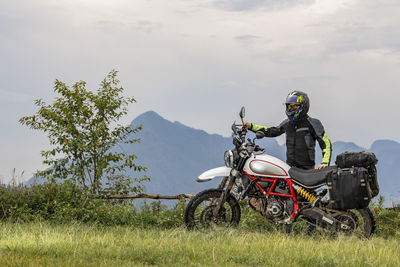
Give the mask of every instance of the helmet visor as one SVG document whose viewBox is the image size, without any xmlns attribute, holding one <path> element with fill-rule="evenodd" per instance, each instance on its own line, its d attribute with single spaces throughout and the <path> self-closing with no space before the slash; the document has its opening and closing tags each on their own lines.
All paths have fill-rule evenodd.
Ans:
<svg viewBox="0 0 400 267">
<path fill-rule="evenodd" d="M 300 104 L 301 101 L 300 96 L 299 96 L 296 94 L 289 94 L 286 99 L 285 105 L 286 104 Z"/>
<path fill-rule="evenodd" d="M 297 110 L 300 106 L 300 104 L 296 103 L 288 103 L 284 104 L 286 105 L 286 111 L 291 112 Z"/>
</svg>

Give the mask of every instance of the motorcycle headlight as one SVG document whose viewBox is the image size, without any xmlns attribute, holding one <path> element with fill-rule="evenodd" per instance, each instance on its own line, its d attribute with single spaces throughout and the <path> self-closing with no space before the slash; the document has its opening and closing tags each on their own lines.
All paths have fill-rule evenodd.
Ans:
<svg viewBox="0 0 400 267">
<path fill-rule="evenodd" d="M 224 153 L 224 157 L 225 165 L 228 167 L 233 168 L 234 159 L 233 154 L 234 153 L 230 150 L 229 150 Z"/>
</svg>

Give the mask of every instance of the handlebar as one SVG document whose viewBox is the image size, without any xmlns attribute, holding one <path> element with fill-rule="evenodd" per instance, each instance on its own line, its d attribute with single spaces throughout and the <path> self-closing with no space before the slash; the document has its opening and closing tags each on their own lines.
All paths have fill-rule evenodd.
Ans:
<svg viewBox="0 0 400 267">
<path fill-rule="evenodd" d="M 238 148 L 243 144 L 246 142 L 246 136 L 248 131 L 249 131 L 245 125 L 241 124 L 235 124 L 235 122 L 232 126 L 234 131 L 233 140 L 233 144 Z M 264 153 L 266 150 L 257 145 L 254 142 L 256 138 L 254 138 L 253 142 L 252 140 L 248 138 L 248 142 L 246 148 L 248 153 L 259 152 Z M 241 128 L 235 128 L 239 126 Z"/>
<path fill-rule="evenodd" d="M 256 145 L 254 149 L 255 152 L 264 151 L 266 150 L 260 147 L 261 146 Z"/>
</svg>

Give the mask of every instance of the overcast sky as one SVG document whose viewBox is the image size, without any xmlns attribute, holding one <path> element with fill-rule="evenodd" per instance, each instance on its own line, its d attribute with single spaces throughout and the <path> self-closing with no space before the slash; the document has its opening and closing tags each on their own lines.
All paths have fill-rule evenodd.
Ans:
<svg viewBox="0 0 400 267">
<path fill-rule="evenodd" d="M 7 182 L 14 167 L 18 173 L 25 171 L 24 178 L 29 178 L 35 170 L 41 167 L 40 151 L 48 147 L 45 135 L 18 124 L 19 117 L 33 114 L 36 110 L 32 100 L 41 98 L 50 103 L 54 96 L 52 89 L 55 78 L 70 84 L 80 80 L 88 81 L 88 88 L 95 90 L 100 82 L 110 70 L 117 69 L 127 95 L 135 97 L 138 102 L 130 107 L 130 114 L 125 119 L 126 124 L 143 112 L 153 110 L 169 120 L 178 121 L 192 127 L 227 136 L 241 106 L 246 106 L 247 120 L 268 126 L 278 125 L 285 117 L 283 103 L 288 92 L 295 89 L 307 92 L 311 100 L 310 116 L 320 118 L 331 141 L 350 141 L 367 148 L 377 139 L 388 139 L 399 141 L 400 123 L 398 122 L 400 93 L 400 0 L 143 0 L 0 0 L 0 87 L 1 137 L 0 176 Z"/>
</svg>

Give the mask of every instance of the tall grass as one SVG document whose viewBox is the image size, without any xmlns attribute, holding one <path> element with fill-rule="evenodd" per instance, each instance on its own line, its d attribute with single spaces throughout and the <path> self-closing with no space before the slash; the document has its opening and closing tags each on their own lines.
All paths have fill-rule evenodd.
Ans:
<svg viewBox="0 0 400 267">
<path fill-rule="evenodd" d="M 250 232 L 246 230 L 234 229 L 217 230 L 208 232 L 188 231 L 182 228 L 163 229 L 155 228 L 137 228 L 125 226 L 106 227 L 77 224 L 55 225 L 47 223 L 35 223 L 21 224 L 1 223 L 0 228 L 0 266 L 139 266 L 148 265 L 171 266 L 400 266 L 400 239 L 392 238 L 386 239 L 377 237 L 370 240 L 364 240 L 354 237 L 325 238 L 318 236 L 311 237 L 302 235 L 287 235 L 277 232 Z"/>
<path fill-rule="evenodd" d="M 149 265 L 172 266 L 400 266 L 400 208 L 387 210 L 378 205 L 373 206 L 377 221 L 377 233 L 370 241 L 353 237 L 324 238 L 318 234 L 312 237 L 303 235 L 305 225 L 300 223 L 295 225 L 293 234 L 288 236 L 279 232 L 263 218 L 248 207 L 246 203 L 242 202 L 242 219 L 238 228 L 204 232 L 188 231 L 184 228 L 183 217 L 186 203 L 180 202 L 174 208 L 168 209 L 159 202 L 152 202 L 138 209 L 129 201 L 122 202 L 96 199 L 85 194 L 72 185 L 43 184 L 28 188 L 18 186 L 10 187 L 0 187 L 0 266 L 137 266 Z"/>
</svg>

